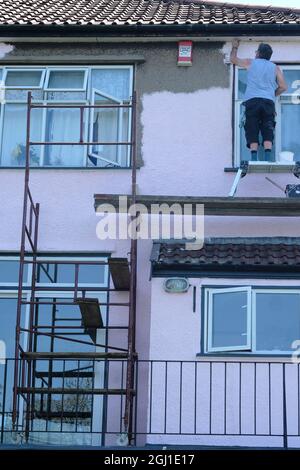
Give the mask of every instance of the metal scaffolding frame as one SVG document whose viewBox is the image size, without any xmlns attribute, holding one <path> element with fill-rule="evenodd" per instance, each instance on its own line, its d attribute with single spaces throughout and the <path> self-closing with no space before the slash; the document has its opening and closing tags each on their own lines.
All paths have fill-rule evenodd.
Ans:
<svg viewBox="0 0 300 470">
<path fill-rule="evenodd" d="M 137 271 L 137 237 L 131 237 L 129 258 L 110 258 L 106 261 L 65 261 L 51 260 L 50 263 L 57 269 L 60 264 L 72 264 L 75 270 L 74 283 L 72 287 L 57 288 L 57 286 L 40 287 L 37 282 L 37 274 L 39 269 L 50 262 L 39 257 L 38 240 L 40 205 L 34 202 L 30 189 L 30 150 L 33 145 L 49 146 L 58 145 L 125 145 L 130 148 L 131 162 L 131 193 L 132 203 L 136 202 L 136 93 L 128 104 L 97 104 L 93 105 L 81 104 L 33 104 L 31 92 L 28 92 L 27 104 L 26 152 L 23 209 L 21 237 L 16 324 L 13 399 L 13 413 L 12 417 L 14 430 L 19 430 L 19 419 L 23 419 L 22 426 L 27 441 L 31 428 L 31 423 L 35 415 L 35 395 L 50 397 L 54 393 L 63 394 L 67 392 L 63 389 L 58 390 L 52 387 L 52 378 L 56 376 L 52 366 L 54 360 L 60 359 L 65 363 L 67 359 L 85 360 L 89 358 L 93 361 L 125 360 L 127 365 L 126 370 L 126 385 L 124 389 L 110 389 L 104 385 L 103 389 L 73 390 L 73 394 L 97 394 L 107 396 L 113 394 L 125 395 L 125 403 L 123 419 L 123 430 L 130 444 L 135 441 L 134 428 L 134 402 L 136 394 L 135 364 L 137 359 L 135 335 L 136 335 L 136 293 Z M 31 113 L 34 108 L 45 108 L 80 109 L 80 133 L 78 142 L 31 142 Z M 84 110 L 92 108 L 127 108 L 131 113 L 131 140 L 127 142 L 84 142 Z M 69 329 L 76 331 L 81 330 L 91 337 L 88 342 L 59 334 L 59 328 L 55 323 L 55 316 L 51 321 L 50 334 L 42 330 L 50 327 L 38 324 L 37 308 L 41 305 L 51 305 L 55 309 L 57 305 L 70 305 L 79 307 L 82 317 L 82 326 L 70 325 Z M 51 338 L 51 343 L 56 338 L 83 344 L 104 348 L 104 352 L 78 353 L 71 352 L 61 353 L 37 350 L 37 337 L 40 335 Z M 108 265 L 110 276 L 107 288 L 85 287 L 80 286 L 79 279 L 80 267 L 87 265 Z M 100 305 L 108 307 L 126 307 L 128 311 L 128 326 L 116 326 L 102 325 Z M 125 329 L 127 333 L 127 349 L 111 346 L 107 342 L 109 329 Z M 36 370 L 36 361 L 41 360 L 49 360 L 48 382 L 44 380 L 42 389 L 36 386 L 36 377 L 43 374 Z M 128 291 L 128 302 L 109 302 L 109 292 Z M 98 292 L 107 292 L 108 302 L 99 304 L 86 296 L 89 291 Z M 24 274 L 26 265 L 31 265 L 32 270 L 30 287 L 26 286 L 26 291 L 30 296 L 29 300 L 24 300 Z M 53 296 L 58 289 L 73 294 L 69 301 L 60 301 Z M 97 344 L 96 339 L 96 329 L 106 328 L 106 344 Z M 28 325 L 22 326 L 22 307 L 28 305 L 29 315 Z M 50 300 L 40 301 L 39 295 L 40 290 L 49 292 Z M 20 343 L 22 332 L 27 335 L 26 347 Z M 20 417 L 21 396 L 26 411 Z M 64 376 L 73 371 L 63 371 Z M 82 375 L 78 371 L 77 376 Z"/>
</svg>

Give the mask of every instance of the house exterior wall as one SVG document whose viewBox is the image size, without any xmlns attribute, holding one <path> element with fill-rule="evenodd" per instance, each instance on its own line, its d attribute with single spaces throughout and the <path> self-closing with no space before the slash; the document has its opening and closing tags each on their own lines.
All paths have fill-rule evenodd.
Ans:
<svg viewBox="0 0 300 470">
<path fill-rule="evenodd" d="M 237 353 L 235 356 L 197 356 L 202 348 L 202 328 L 203 322 L 202 287 L 216 286 L 225 287 L 245 286 L 262 287 L 277 287 L 284 286 L 299 288 L 299 280 L 253 279 L 188 278 L 191 286 L 188 292 L 180 294 L 173 294 L 165 292 L 163 287 L 164 279 L 159 277 L 152 279 L 150 343 L 150 357 L 153 362 L 150 376 L 152 400 L 148 410 L 148 431 L 147 442 L 153 444 L 166 444 L 242 446 L 282 446 L 283 422 L 283 373 L 286 381 L 287 427 L 290 447 L 299 446 L 297 408 L 299 404 L 298 388 L 299 374 L 299 366 L 291 362 L 291 358 L 242 356 Z M 196 286 L 196 312 L 193 311 L 193 286 Z"/>
<path fill-rule="evenodd" d="M 136 54 L 144 56 L 146 62 L 136 65 L 135 84 L 139 99 L 138 130 L 138 155 L 142 164 L 137 176 L 140 194 L 227 196 L 235 174 L 224 173 L 224 167 L 231 166 L 232 157 L 231 100 L 232 73 L 229 66 L 223 63 L 223 54 L 229 50 L 230 44 L 216 43 L 194 43 L 193 67 L 180 67 L 176 66 L 177 52 L 177 43 L 134 44 L 59 45 L 16 44 L 12 51 L 2 59 L 2 63 L 20 57 L 20 62 L 24 63 L 24 58 L 42 58 L 66 56 L 73 57 L 76 65 L 76 56 L 93 58 L 101 55 L 126 57 Z M 39 248 L 44 251 L 64 251 L 113 252 L 116 256 L 128 253 L 127 242 L 101 241 L 97 239 L 95 229 L 98 220 L 93 208 L 93 193 L 130 193 L 130 170 L 81 170 L 33 169 L 31 173 L 31 187 L 34 198 L 41 203 L 41 214 Z M 23 171 L 18 169 L 0 169 L 1 224 L 0 245 L 2 250 L 19 250 L 23 186 Z M 206 219 L 205 236 L 297 235 L 299 223 L 296 218 L 284 219 L 265 218 L 259 220 L 259 231 L 256 218 L 221 218 L 211 217 Z M 138 302 L 139 319 L 142 325 L 149 324 L 150 307 L 148 273 L 151 242 L 140 242 L 138 297 L 143 298 L 142 305 Z M 278 190 L 264 180 L 264 175 L 250 174 L 242 181 L 239 191 L 240 196 L 278 196 Z M 300 46 L 299 42 L 282 44 L 271 41 L 274 51 L 274 60 L 298 61 Z M 145 340 L 147 328 L 142 327 L 137 337 L 142 356 L 146 354 L 149 342 Z M 287 175 L 275 175 L 274 179 L 282 185 L 294 181 L 294 177 Z M 253 55 L 257 44 L 252 42 L 250 46 L 241 46 L 241 55 Z"/>
<path fill-rule="evenodd" d="M 44 56 L 46 65 L 48 56 L 68 55 L 73 57 L 76 65 L 76 55 L 91 57 L 91 63 L 97 55 L 118 55 L 123 58 L 137 53 L 145 56 L 145 62 L 135 66 L 135 87 L 138 93 L 138 157 L 140 164 L 137 177 L 139 194 L 227 196 L 235 174 L 224 173 L 224 168 L 232 166 L 232 68 L 223 62 L 223 54 L 229 51 L 230 43 L 213 42 L 209 44 L 200 42 L 194 44 L 193 67 L 181 68 L 176 66 L 177 43 L 95 45 L 16 45 L 9 57 L 19 58 Z M 125 241 L 99 241 L 96 236 L 96 227 L 98 220 L 93 207 L 93 193 L 130 193 L 131 175 L 130 170 L 92 169 L 32 169 L 30 178 L 33 198 L 41 204 L 39 250 L 49 252 L 108 252 L 115 256 L 126 256 L 130 245 Z M 148 240 L 139 242 L 138 253 L 137 314 L 137 348 L 140 358 L 194 360 L 199 349 L 200 327 L 200 283 L 213 282 L 213 280 L 192 280 L 198 287 L 197 312 L 193 314 L 191 292 L 181 296 L 172 296 L 163 292 L 161 279 L 152 279 L 152 294 L 149 278 L 150 265 L 149 261 L 152 242 Z M 19 169 L 0 169 L 0 217 L 1 221 L 0 242 L 1 251 L 19 251 L 24 173 Z M 299 222 L 297 218 L 272 218 L 208 217 L 205 222 L 205 236 L 297 236 L 299 232 Z M 263 174 L 250 174 L 242 182 L 239 189 L 239 196 L 280 196 L 277 189 L 265 182 Z M 300 55 L 300 42 L 279 43 L 270 41 L 274 51 L 274 61 L 298 62 Z M 241 56 L 252 56 L 258 44 L 254 41 L 241 47 Z M 275 174 L 273 179 L 281 185 L 294 182 L 294 176 Z M 281 285 L 281 281 L 272 281 L 272 285 Z M 155 437 L 150 437 L 148 442 L 155 442 Z M 290 281 L 288 285 L 295 285 L 295 281 Z M 6 55 L 0 63 L 5 63 Z"/>
</svg>

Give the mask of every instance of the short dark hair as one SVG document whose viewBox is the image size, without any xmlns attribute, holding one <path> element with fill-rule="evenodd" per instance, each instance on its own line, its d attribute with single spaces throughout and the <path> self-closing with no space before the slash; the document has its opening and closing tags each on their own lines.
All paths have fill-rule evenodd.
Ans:
<svg viewBox="0 0 300 470">
<path fill-rule="evenodd" d="M 265 59 L 269 61 L 273 53 L 273 51 L 270 45 L 265 43 L 261 43 L 258 48 L 259 59 L 260 58 Z"/>
</svg>

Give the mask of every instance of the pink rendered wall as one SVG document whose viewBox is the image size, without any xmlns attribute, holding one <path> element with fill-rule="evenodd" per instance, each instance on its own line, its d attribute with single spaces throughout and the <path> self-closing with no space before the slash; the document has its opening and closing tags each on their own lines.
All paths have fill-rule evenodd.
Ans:
<svg viewBox="0 0 300 470">
<path fill-rule="evenodd" d="M 289 439 L 289 446 L 299 446 L 297 414 L 295 412 L 299 399 L 297 390 L 298 366 L 292 363 L 290 358 L 238 357 L 197 357 L 201 341 L 201 286 L 236 286 L 240 285 L 267 286 L 282 286 L 299 287 L 299 281 L 235 279 L 189 279 L 191 285 L 197 287 L 196 312 L 193 312 L 193 288 L 182 294 L 171 294 L 164 291 L 162 278 L 153 278 L 152 283 L 150 345 L 150 358 L 155 361 L 170 361 L 167 366 L 162 362 L 154 362 L 151 373 L 151 403 L 148 407 L 148 431 L 147 442 L 153 444 L 265 446 L 282 446 L 283 400 L 282 384 L 283 370 L 282 361 L 286 361 L 286 390 L 288 433 L 295 436 Z M 223 417 L 226 406 L 226 419 Z M 241 365 L 236 361 L 243 361 Z"/>
<path fill-rule="evenodd" d="M 235 174 L 224 173 L 224 167 L 231 166 L 231 88 L 207 88 L 189 93 L 176 93 L 161 90 L 140 96 L 142 103 L 142 112 L 140 118 L 142 126 L 142 145 L 141 152 L 144 163 L 137 176 L 140 194 L 191 195 L 227 195 Z M 127 242 L 101 241 L 96 238 L 96 225 L 98 220 L 93 207 L 93 193 L 130 193 L 130 170 L 35 170 L 31 171 L 31 187 L 34 198 L 41 203 L 40 250 L 49 251 L 66 251 L 111 252 L 116 256 L 126 255 L 129 247 Z M 0 170 L 0 218 L 1 222 L 0 241 L 1 250 L 18 250 L 20 239 L 21 209 L 23 192 L 23 170 Z M 297 218 L 258 218 L 249 218 L 211 217 L 206 219 L 205 236 L 272 236 L 279 235 L 294 236 L 299 235 L 299 222 Z M 149 261 L 151 241 L 139 243 L 138 299 L 138 348 L 142 356 L 146 356 L 148 349 L 148 331 L 150 315 Z M 279 196 L 278 190 L 264 181 L 264 175 L 249 175 L 242 181 L 238 195 L 243 196 Z M 299 61 L 300 46 L 298 42 L 282 44 L 271 42 L 275 51 L 274 60 Z M 254 43 L 241 46 L 241 56 L 252 56 L 258 45 Z M 292 175 L 276 175 L 272 177 L 282 185 L 296 180 Z M 228 50 L 230 44 L 224 44 L 223 53 Z"/>
</svg>

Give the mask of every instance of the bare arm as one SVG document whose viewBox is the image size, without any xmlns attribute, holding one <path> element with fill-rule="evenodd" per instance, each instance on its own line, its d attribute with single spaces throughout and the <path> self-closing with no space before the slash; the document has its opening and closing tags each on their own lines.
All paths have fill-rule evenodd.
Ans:
<svg viewBox="0 0 300 470">
<path fill-rule="evenodd" d="M 248 69 L 250 67 L 251 63 L 251 59 L 242 59 L 238 57 L 237 58 L 237 53 L 239 45 L 239 40 L 235 39 L 234 38 L 232 45 L 232 49 L 230 55 L 230 59 L 231 63 L 240 67 Z"/>
<path fill-rule="evenodd" d="M 276 78 L 278 86 L 278 87 L 275 92 L 275 96 L 279 96 L 286 91 L 287 91 L 288 88 L 282 71 L 278 65 L 276 68 Z"/>
</svg>

